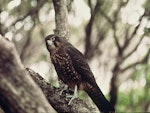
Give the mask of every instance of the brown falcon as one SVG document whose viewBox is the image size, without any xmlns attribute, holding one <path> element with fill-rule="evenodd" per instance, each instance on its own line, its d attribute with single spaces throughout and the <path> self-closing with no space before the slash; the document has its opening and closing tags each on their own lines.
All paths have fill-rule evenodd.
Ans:
<svg viewBox="0 0 150 113">
<path fill-rule="evenodd" d="M 82 53 L 70 44 L 65 38 L 59 37 L 55 35 L 50 35 L 45 38 L 46 46 L 50 54 L 51 60 L 55 68 L 59 78 L 60 79 L 71 88 L 76 88 L 84 90 L 91 98 L 96 105 L 99 109 L 102 112 L 106 113 L 110 112 L 114 112 L 115 110 L 110 103 L 105 97 L 96 83 L 94 76 L 85 58 Z"/>
</svg>

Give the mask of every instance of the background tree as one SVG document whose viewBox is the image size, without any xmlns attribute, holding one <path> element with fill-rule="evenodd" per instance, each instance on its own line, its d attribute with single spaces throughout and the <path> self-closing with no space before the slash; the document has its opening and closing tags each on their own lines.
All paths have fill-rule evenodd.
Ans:
<svg viewBox="0 0 150 113">
<path fill-rule="evenodd" d="M 77 22 L 75 19 L 78 15 L 76 1 L 70 0 L 67 4 L 68 8 L 69 36 L 70 42 L 78 48 L 84 53 L 90 64 L 95 74 L 97 81 L 103 92 L 109 93 L 110 100 L 117 109 L 117 111 L 149 111 L 149 92 L 150 94 L 149 85 L 149 67 L 150 63 L 149 56 L 150 50 L 149 29 L 150 25 L 149 20 L 150 13 L 149 2 L 148 0 L 139 0 L 138 2 L 135 0 L 117 0 L 113 1 L 107 0 L 86 0 L 81 2 L 84 7 L 84 16 L 86 11 L 90 13 L 87 19 L 80 18 Z M 40 73 L 43 68 L 41 67 L 49 67 L 47 69 L 51 68 L 51 63 L 46 62 L 50 60 L 48 54 L 46 51 L 43 38 L 48 34 L 52 33 L 55 26 L 54 10 L 53 6 L 52 1 L 46 0 L 35 0 L 25 1 L 15 0 L 11 1 L 7 0 L 1 0 L 0 15 L 0 27 L 1 25 L 0 32 L 1 36 L 9 37 L 14 43 L 16 47 L 21 59 L 23 63 L 27 67 L 40 67 L 36 70 Z M 56 85 L 56 79 L 54 76 L 49 78 L 48 74 L 47 74 L 47 78 Z M 51 70 L 46 70 L 42 75 L 54 72 Z M 109 81 L 110 83 L 110 92 L 109 89 Z M 132 21 L 132 14 L 134 18 Z M 102 90 L 107 89 L 106 91 Z"/>
</svg>

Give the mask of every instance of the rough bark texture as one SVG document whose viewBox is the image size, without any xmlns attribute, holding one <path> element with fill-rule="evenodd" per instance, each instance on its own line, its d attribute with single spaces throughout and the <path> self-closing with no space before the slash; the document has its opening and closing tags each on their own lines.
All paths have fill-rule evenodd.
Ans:
<svg viewBox="0 0 150 113">
<path fill-rule="evenodd" d="M 38 87 L 32 79 L 28 74 L 24 68 L 24 67 L 21 62 L 19 57 L 13 44 L 5 39 L 4 38 L 0 38 L 0 104 L 1 108 L 6 112 L 4 113 L 53 113 L 52 108 L 49 104 L 39 87 Z"/>
<path fill-rule="evenodd" d="M 56 22 L 55 26 L 56 24 L 56 29 L 54 31 L 56 35 L 68 38 L 68 32 L 69 34 L 68 25 L 68 21 L 67 23 L 68 19 L 68 16 L 67 18 L 68 14 L 66 2 L 66 0 L 53 0 L 54 7 L 55 11 L 55 24 Z"/>
<path fill-rule="evenodd" d="M 37 73 L 36 73 L 32 70 L 27 68 L 27 70 L 35 82 L 40 86 L 42 90 L 49 102 L 55 109 L 58 112 L 63 113 L 61 112 L 77 113 L 99 113 L 98 109 L 94 108 L 91 104 L 88 103 L 90 102 L 86 102 L 80 99 L 74 99 L 71 104 L 72 105 L 68 105 L 70 98 L 67 98 L 67 93 L 62 93 L 61 95 L 61 90 L 60 88 L 56 88 L 52 86 L 48 83 Z"/>
</svg>

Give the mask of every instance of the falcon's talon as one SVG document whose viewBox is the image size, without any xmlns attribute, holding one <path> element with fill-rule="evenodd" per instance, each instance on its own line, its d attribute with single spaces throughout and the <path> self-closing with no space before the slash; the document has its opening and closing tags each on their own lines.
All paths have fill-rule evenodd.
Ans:
<svg viewBox="0 0 150 113">
<path fill-rule="evenodd" d="M 74 93 L 71 99 L 68 104 L 69 105 L 70 105 L 72 101 L 76 98 L 77 98 L 77 85 L 75 85 Z"/>
<path fill-rule="evenodd" d="M 65 96 L 67 97 L 65 98 L 69 98 L 69 99 L 73 97 L 74 96 L 69 94 Z"/>
<path fill-rule="evenodd" d="M 78 98 L 77 97 L 73 95 L 68 104 L 69 105 L 71 105 L 71 103 L 74 99 Z"/>
<path fill-rule="evenodd" d="M 62 94 L 69 95 L 67 97 L 71 98 L 74 93 L 69 87 L 67 87 L 63 88 L 60 92 L 59 95 L 64 95 Z"/>
<path fill-rule="evenodd" d="M 68 86 L 66 86 L 62 89 L 61 90 L 59 95 L 61 95 L 65 92 L 67 92 L 68 88 Z"/>
</svg>

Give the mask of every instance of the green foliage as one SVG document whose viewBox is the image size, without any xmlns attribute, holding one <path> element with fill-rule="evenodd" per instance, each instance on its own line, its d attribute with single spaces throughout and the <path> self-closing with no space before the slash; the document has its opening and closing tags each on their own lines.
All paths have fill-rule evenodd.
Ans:
<svg viewBox="0 0 150 113">
<path fill-rule="evenodd" d="M 141 69 L 140 70 L 138 69 L 135 70 L 132 75 L 131 78 L 133 81 L 139 80 L 141 75 L 142 75 L 143 71 L 142 69 L 144 69 L 144 67 L 140 66 Z"/>
<path fill-rule="evenodd" d="M 131 78 L 132 81 L 135 82 L 139 80 L 144 77 L 145 78 L 145 82 L 146 82 L 144 86 L 143 87 L 139 85 L 139 87 L 135 88 L 134 87 L 131 89 L 124 92 L 119 92 L 118 97 L 117 112 L 123 112 L 121 111 L 132 112 L 140 112 L 145 111 L 144 107 L 146 103 L 149 103 L 150 101 L 150 64 L 148 64 L 146 65 L 140 66 L 139 69 L 134 72 Z"/>
<path fill-rule="evenodd" d="M 121 112 L 123 111 L 130 112 L 134 112 L 132 111 L 136 112 L 143 111 L 142 101 L 144 100 L 145 102 L 145 94 L 146 92 L 142 90 L 144 89 L 139 88 L 141 89 L 134 89 L 128 92 L 124 93 L 120 92 L 118 97 L 117 112 Z M 148 98 L 146 99 L 150 101 L 150 99 Z"/>
<path fill-rule="evenodd" d="M 119 112 L 126 111 L 126 107 L 129 106 L 130 102 L 130 97 L 124 93 L 122 93 L 120 92 L 118 96 L 118 101 L 117 108 L 117 112 Z"/>
</svg>

